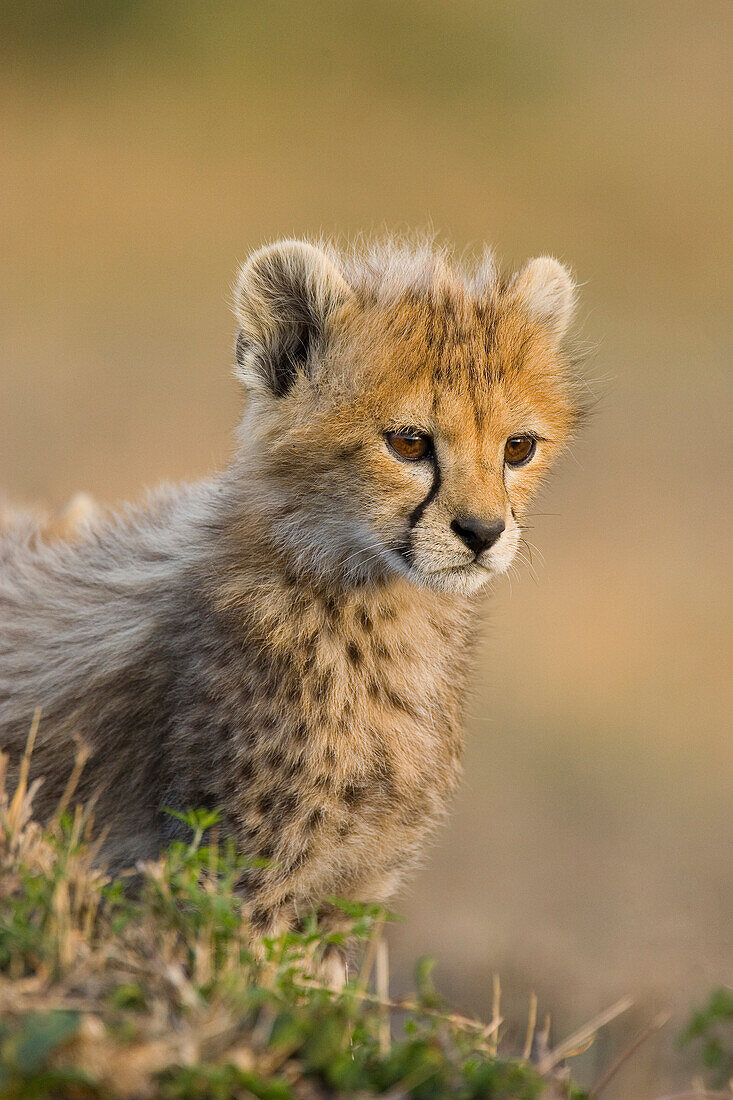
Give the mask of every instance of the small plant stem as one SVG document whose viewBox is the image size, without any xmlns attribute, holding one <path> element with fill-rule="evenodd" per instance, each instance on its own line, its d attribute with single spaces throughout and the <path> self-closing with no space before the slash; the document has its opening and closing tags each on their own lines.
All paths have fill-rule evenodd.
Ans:
<svg viewBox="0 0 733 1100">
<path fill-rule="evenodd" d="M 489 1052 L 495 1057 L 498 1051 L 498 1046 L 499 1028 L 502 1022 L 500 1013 L 501 999 L 501 985 L 499 975 L 495 973 L 493 979 L 492 1016 L 489 1026 L 490 1030 L 490 1037 L 487 1042 Z"/>
<path fill-rule="evenodd" d="M 547 1054 L 541 1061 L 538 1067 L 540 1074 L 547 1073 L 566 1058 L 579 1053 L 592 1043 L 599 1029 L 628 1010 L 633 1005 L 633 1000 L 628 997 L 620 1000 L 598 1015 Z"/>
<path fill-rule="evenodd" d="M 527 1029 L 523 1054 L 523 1060 L 529 1061 L 532 1051 L 532 1046 L 536 1029 L 538 1000 L 536 995 L 533 991 L 530 996 L 528 1020 Z"/>
<path fill-rule="evenodd" d="M 595 1100 L 617 1074 L 624 1065 L 646 1040 L 666 1025 L 670 1018 L 671 1013 L 665 1012 L 660 1014 L 648 1025 L 641 1031 L 637 1035 L 612 1064 L 592 1086 L 588 1095 L 589 1100 Z"/>
<path fill-rule="evenodd" d="M 50 830 L 55 831 L 58 827 L 61 819 L 67 808 L 78 783 L 81 773 L 89 757 L 89 749 L 82 744 L 78 749 L 75 758 L 73 767 L 66 785 L 49 825 Z"/>
<path fill-rule="evenodd" d="M 388 949 L 386 940 L 380 938 L 377 949 L 375 980 L 377 996 L 381 1002 L 380 1009 L 378 1037 L 380 1053 L 385 1056 L 389 1053 L 391 1045 L 390 1014 L 387 1005 L 389 998 L 389 970 Z"/>
<path fill-rule="evenodd" d="M 380 941 L 385 919 L 384 915 L 380 915 L 375 924 L 360 971 L 356 987 L 357 991 L 362 991 L 366 989 L 377 954 L 378 945 Z"/>
<path fill-rule="evenodd" d="M 34 713 L 21 763 L 17 787 L 7 814 L 7 821 L 10 833 L 14 835 L 20 824 L 21 813 L 27 790 L 30 762 L 41 719 L 41 708 L 36 708 Z"/>
</svg>

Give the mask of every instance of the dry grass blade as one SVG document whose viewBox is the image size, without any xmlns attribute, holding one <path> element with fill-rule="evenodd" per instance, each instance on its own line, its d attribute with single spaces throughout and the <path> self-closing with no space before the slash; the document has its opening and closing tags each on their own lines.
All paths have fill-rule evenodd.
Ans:
<svg viewBox="0 0 733 1100">
<path fill-rule="evenodd" d="M 378 947 L 384 926 L 385 920 L 384 914 L 378 918 L 369 940 L 367 950 L 362 964 L 357 982 L 357 991 L 361 992 L 366 989 L 377 954 Z"/>
<path fill-rule="evenodd" d="M 499 1029 L 503 1020 L 500 1013 L 501 1001 L 501 985 L 499 975 L 495 973 L 493 977 L 492 1014 L 491 1020 L 486 1031 L 487 1048 L 492 1055 L 496 1055 L 498 1048 L 498 1041 Z"/>
<path fill-rule="evenodd" d="M 76 753 L 74 764 L 65 788 L 48 827 L 54 832 L 58 827 L 61 819 L 66 810 L 77 786 L 83 769 L 89 757 L 89 748 L 80 742 Z"/>
<path fill-rule="evenodd" d="M 22 812 L 28 791 L 28 779 L 30 767 L 30 762 L 41 719 L 41 709 L 36 707 L 31 724 L 24 753 L 22 758 L 17 786 L 7 813 L 7 826 L 12 837 L 16 834 L 22 821 Z"/>
<path fill-rule="evenodd" d="M 639 1032 L 607 1070 L 594 1084 L 589 1093 L 589 1100 L 595 1100 L 614 1078 L 620 1070 L 640 1047 L 646 1041 L 659 1030 L 664 1027 L 671 1017 L 671 1013 L 665 1012 L 658 1015 L 652 1022 Z"/>
<path fill-rule="evenodd" d="M 523 1052 L 523 1057 L 527 1062 L 531 1056 L 536 1027 L 537 1017 L 538 999 L 534 991 L 530 996 L 527 1030 Z"/>
<path fill-rule="evenodd" d="M 486 1023 L 475 1018 L 443 1010 L 430 1008 L 411 997 L 405 997 L 395 1000 L 380 997 L 377 993 L 372 993 L 366 989 L 361 989 L 357 986 L 349 994 L 356 999 L 389 1010 L 411 1013 L 421 1017 L 426 1017 L 450 1024 L 461 1030 L 478 1034 L 483 1039 L 491 1039 L 504 1021 L 501 1017 Z M 310 988 L 321 992 L 334 993 L 329 986 L 316 982 L 309 982 Z M 491 1053 L 488 1042 L 485 1051 Z"/>
<path fill-rule="evenodd" d="M 599 1014 L 552 1050 L 539 1062 L 539 1073 L 547 1073 L 565 1059 L 583 1052 L 594 1040 L 597 1033 L 600 1029 L 625 1012 L 632 1006 L 633 1001 L 629 996 L 620 1000 Z"/>
<path fill-rule="evenodd" d="M 385 1056 L 389 1053 L 391 1045 L 391 1031 L 389 1010 L 386 1006 L 389 999 L 389 964 L 387 944 L 385 938 L 380 938 L 377 951 L 375 981 L 377 997 L 382 1001 L 379 1024 L 379 1044 L 380 1052 Z"/>
</svg>

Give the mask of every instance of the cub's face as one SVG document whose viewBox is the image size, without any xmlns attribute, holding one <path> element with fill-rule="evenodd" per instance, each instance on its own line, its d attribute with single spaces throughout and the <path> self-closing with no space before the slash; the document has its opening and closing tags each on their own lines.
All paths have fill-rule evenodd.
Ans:
<svg viewBox="0 0 733 1100">
<path fill-rule="evenodd" d="M 572 311 L 574 287 L 566 270 L 549 258 L 531 262 L 510 284 L 501 284 L 489 268 L 470 279 L 434 255 L 382 255 L 382 270 L 345 270 L 336 258 L 301 242 L 286 242 L 256 254 L 242 270 L 237 296 L 241 329 L 237 345 L 238 370 L 253 394 L 242 431 L 247 464 L 257 466 L 257 482 L 266 494 L 273 550 L 309 576 L 358 584 L 380 581 L 395 573 L 442 591 L 472 593 L 510 567 L 520 545 L 522 516 L 557 453 L 567 444 L 577 414 L 562 344 Z"/>
</svg>

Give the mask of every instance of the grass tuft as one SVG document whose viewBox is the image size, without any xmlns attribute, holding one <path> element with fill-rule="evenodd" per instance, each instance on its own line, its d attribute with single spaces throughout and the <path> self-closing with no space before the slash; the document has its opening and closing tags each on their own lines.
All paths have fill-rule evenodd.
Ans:
<svg viewBox="0 0 733 1100">
<path fill-rule="evenodd" d="M 216 835 L 216 817 L 203 810 L 181 815 L 192 837 L 172 844 L 158 861 L 141 864 L 130 874 L 109 878 L 97 863 L 99 844 L 89 809 L 68 809 L 74 791 L 67 790 L 62 808 L 44 828 L 32 818 L 33 792 L 26 766 L 12 796 L 5 787 L 6 758 L 0 754 L 0 1095 L 11 1100 L 38 1098 L 77 1100 L 159 1097 L 165 1100 L 232 1100 L 240 1097 L 285 1100 L 367 1096 L 515 1100 L 581 1097 L 539 1034 L 525 1044 L 535 1063 L 502 1050 L 499 1005 L 490 1024 L 450 1012 L 435 989 L 429 961 L 418 964 L 416 995 L 399 1001 L 390 999 L 382 928 L 389 915 L 377 906 L 343 906 L 363 960 L 355 976 L 337 993 L 318 980 L 319 964 L 330 947 L 344 938 L 321 929 L 311 914 L 299 930 L 263 940 L 253 933 L 234 885 L 247 864 L 230 843 L 206 839 Z"/>
</svg>

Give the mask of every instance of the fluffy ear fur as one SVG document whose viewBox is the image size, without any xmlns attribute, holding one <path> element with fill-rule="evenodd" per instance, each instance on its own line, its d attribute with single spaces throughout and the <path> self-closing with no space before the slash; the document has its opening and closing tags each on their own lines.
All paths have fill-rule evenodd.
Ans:
<svg viewBox="0 0 733 1100">
<path fill-rule="evenodd" d="M 262 248 L 253 254 L 240 270 L 235 291 L 235 312 L 240 328 L 236 343 L 237 372 L 246 387 L 280 397 L 289 392 L 299 370 L 307 370 L 313 356 L 325 346 L 332 314 L 352 293 L 335 262 L 325 252 L 304 241 L 285 240 Z"/>
<path fill-rule="evenodd" d="M 531 317 L 548 329 L 557 340 L 561 340 L 565 335 L 572 320 L 575 308 L 576 286 L 570 271 L 554 258 L 543 256 L 529 261 L 515 279 L 512 288 L 514 295 L 520 300 Z"/>
</svg>

